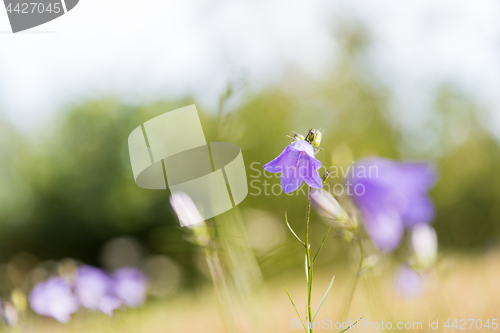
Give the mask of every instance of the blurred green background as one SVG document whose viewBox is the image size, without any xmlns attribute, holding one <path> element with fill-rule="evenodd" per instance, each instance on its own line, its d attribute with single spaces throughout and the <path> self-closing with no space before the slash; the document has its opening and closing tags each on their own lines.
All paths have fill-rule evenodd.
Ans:
<svg viewBox="0 0 500 333">
<path fill-rule="evenodd" d="M 206 2 L 198 0 L 174 1 L 150 0 L 145 6 L 113 0 L 97 3 L 83 2 L 73 11 L 45 31 L 12 36 L 0 31 L 4 46 L 0 55 L 0 298 L 5 306 L 16 295 L 28 295 L 34 285 L 54 275 L 69 277 L 78 264 L 92 264 L 111 271 L 120 266 L 138 266 L 145 271 L 150 283 L 148 302 L 140 309 L 120 309 L 113 318 L 81 309 L 67 326 L 25 310 L 20 311 L 20 325 L 9 332 L 220 332 L 228 316 L 242 332 L 289 332 L 289 321 L 296 316 L 282 285 L 288 287 L 302 314 L 307 299 L 303 249 L 285 226 L 285 211 L 293 229 L 302 236 L 305 230 L 306 197 L 302 191 L 289 196 L 280 192 L 279 178 L 261 169 L 290 143 L 293 130 L 305 135 L 311 127 L 325 130 L 318 158 L 325 166 L 346 168 L 364 156 L 378 156 L 399 160 L 427 161 L 435 165 L 440 178 L 430 193 L 437 209 L 433 226 L 438 234 L 439 256 L 436 266 L 422 273 L 427 292 L 410 300 L 397 292 L 394 273 L 409 257 L 408 236 L 394 254 L 381 254 L 367 241 L 366 259 L 377 253 L 379 263 L 360 278 L 349 317 L 391 321 L 475 318 L 492 321 L 500 312 L 500 265 L 500 119 L 498 115 L 500 5 L 492 0 L 481 2 L 307 1 Z M 235 208 L 208 221 L 233 306 L 219 306 L 203 250 L 193 244 L 191 231 L 181 228 L 169 206 L 169 191 L 140 189 L 134 182 L 126 139 L 134 128 L 160 114 L 196 103 L 207 141 L 235 142 L 242 148 L 249 184 L 249 196 Z M 360 256 L 355 242 L 346 242 L 333 230 L 315 264 L 313 302 L 318 305 L 334 274 L 336 280 L 319 316 L 337 321 L 351 290 Z M 315 251 L 328 228 L 313 210 L 310 240 Z M 340 178 L 332 178 L 331 185 L 344 181 Z"/>
<path fill-rule="evenodd" d="M 226 97 L 219 110 L 198 109 L 208 141 L 231 141 L 242 147 L 249 180 L 268 181 L 270 185 L 280 183 L 276 177 L 266 178 L 255 170 L 278 155 L 291 140 L 285 136 L 294 130 L 305 134 L 310 127 L 325 129 L 322 152 L 317 155 L 325 166 L 346 166 L 364 156 L 377 155 L 396 159 L 427 160 L 435 164 L 439 171 L 439 181 L 431 193 L 437 208 L 435 227 L 438 233 L 440 250 L 447 252 L 481 253 L 498 244 L 500 236 L 500 174 L 496 172 L 500 162 L 499 143 L 482 124 L 481 109 L 456 87 L 450 84 L 437 87 L 429 120 L 412 131 L 405 131 L 388 109 L 388 90 L 359 73 L 367 40 L 360 31 L 350 31 L 343 37 L 341 57 L 326 80 L 315 81 L 303 74 L 291 71 L 285 80 L 274 87 L 258 93 L 246 92 L 244 83 L 238 87 L 239 103 L 231 103 L 234 93 Z M 141 123 L 165 112 L 197 102 L 190 97 L 159 101 L 145 105 L 129 105 L 111 97 L 65 106 L 51 127 L 40 129 L 31 135 L 23 135 L 5 121 L 0 122 L 0 260 L 6 262 L 19 252 L 28 252 L 42 260 L 70 257 L 92 264 L 101 265 L 100 254 L 107 240 L 122 236 L 130 236 L 138 239 L 148 254 L 165 254 L 177 261 L 190 276 L 196 276 L 192 247 L 170 211 L 167 192 L 141 189 L 134 184 L 128 155 L 127 138 L 129 133 Z M 293 217 L 291 223 L 300 229 L 305 207 L 304 197 L 251 195 L 257 191 L 250 187 L 250 194 L 239 208 L 242 212 L 254 210 L 268 213 L 283 226 L 283 214 L 285 210 Z M 279 242 L 272 243 L 279 248 L 293 237 L 279 230 Z M 272 254 L 278 256 L 287 254 L 284 250 Z M 257 228 L 254 233 L 267 233 Z M 428 140 L 419 139 L 423 134 Z"/>
<path fill-rule="evenodd" d="M 258 92 L 248 88 L 244 79 L 228 84 L 228 90 L 220 92 L 219 109 L 197 105 L 207 141 L 232 141 L 242 147 L 249 183 L 249 195 L 238 207 L 208 222 L 217 229 L 217 245 L 224 269 L 237 303 L 237 325 L 261 332 L 287 331 L 289 319 L 296 317 L 283 289 L 283 284 L 288 285 L 299 307 L 305 303 L 306 284 L 303 280 L 303 250 L 286 228 L 284 216 L 286 210 L 291 225 L 301 236 L 304 231 L 306 196 L 279 194 L 279 178 L 263 172 L 262 165 L 276 157 L 290 141 L 291 130 L 304 134 L 312 127 L 325 130 L 318 158 L 326 166 L 346 167 L 362 157 L 376 155 L 399 160 L 422 160 L 434 163 L 439 173 L 439 181 L 431 193 L 437 212 L 433 225 L 438 233 L 440 257 L 436 271 L 439 276 L 428 287 L 429 303 L 424 297 L 409 303 L 393 296 L 391 283 L 396 266 L 407 259 L 405 244 L 392 255 L 393 261 L 382 257 L 380 268 L 363 279 L 353 304 L 352 317 L 364 316 L 369 319 L 424 321 L 428 318 L 463 315 L 493 318 L 498 308 L 494 287 L 498 258 L 495 254 L 500 238 L 500 174 L 496 172 L 500 161 L 500 143 L 486 127 L 487 114 L 456 86 L 450 83 L 436 87 L 431 107 L 424 121 L 409 127 L 403 125 L 390 103 L 392 91 L 362 71 L 369 40 L 361 29 L 343 31 L 341 35 L 341 55 L 324 79 L 318 80 L 292 69 L 275 85 Z M 190 240 L 190 232 L 180 227 L 168 204 L 168 191 L 145 190 L 135 185 L 130 164 L 127 137 L 133 129 L 155 116 L 198 101 L 190 96 L 138 105 L 111 96 L 67 105 L 60 110 L 52 124 L 28 133 L 20 131 L 3 119 L 0 124 L 0 263 L 0 296 L 6 300 L 15 286 L 27 293 L 35 283 L 74 266 L 74 261 L 112 269 L 124 264 L 138 265 L 146 271 L 151 282 L 150 299 L 146 310 L 119 312 L 116 318 L 106 320 L 98 314 L 78 313 L 68 328 L 43 318 L 36 325 L 36 332 L 83 332 L 105 330 L 128 332 L 199 331 L 222 332 L 220 314 L 213 308 L 216 301 L 201 251 Z M 321 314 L 335 321 L 353 279 L 353 269 L 358 261 L 356 247 L 332 234 L 315 265 L 315 303 L 335 273 L 335 284 Z M 311 228 L 311 242 L 316 249 L 327 228 L 313 212 Z M 447 308 L 446 302 L 459 305 Z M 343 182 L 339 177 L 330 182 Z"/>
</svg>

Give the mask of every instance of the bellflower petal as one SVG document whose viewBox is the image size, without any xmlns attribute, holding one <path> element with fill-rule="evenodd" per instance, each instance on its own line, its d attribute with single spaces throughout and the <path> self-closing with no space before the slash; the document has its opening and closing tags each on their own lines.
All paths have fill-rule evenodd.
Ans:
<svg viewBox="0 0 500 333">
<path fill-rule="evenodd" d="M 317 189 L 318 189 L 322 188 L 323 184 L 323 183 L 320 176 L 319 176 L 318 172 L 312 171 L 309 176 L 304 177 L 304 181 L 311 187 Z"/>
<path fill-rule="evenodd" d="M 301 185 L 303 180 L 298 174 L 297 170 L 291 167 L 286 167 L 283 171 L 281 175 L 281 180 L 280 178 L 282 188 L 285 193 L 289 193 L 295 191 Z"/>
<path fill-rule="evenodd" d="M 290 144 L 289 147 L 294 150 L 299 151 L 305 152 L 310 157 L 315 158 L 314 148 L 313 148 L 311 144 L 306 141 L 301 140 L 299 141 L 295 141 Z"/>
<path fill-rule="evenodd" d="M 421 224 L 426 224 L 430 222 L 434 218 L 435 212 L 435 208 L 433 203 L 431 199 L 427 196 L 421 195 L 419 194 L 412 197 L 408 197 L 409 205 L 402 214 L 402 219 L 405 227 L 411 229 Z"/>
<path fill-rule="evenodd" d="M 299 151 L 295 151 L 290 148 L 290 146 L 287 146 L 280 155 L 273 160 L 263 166 L 265 170 L 271 173 L 278 173 L 283 171 L 286 167 L 295 163 L 300 153 Z"/>
</svg>

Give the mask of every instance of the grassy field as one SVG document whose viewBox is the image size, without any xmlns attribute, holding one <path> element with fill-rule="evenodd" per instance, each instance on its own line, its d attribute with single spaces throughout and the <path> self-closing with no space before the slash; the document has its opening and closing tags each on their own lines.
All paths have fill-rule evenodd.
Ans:
<svg viewBox="0 0 500 333">
<path fill-rule="evenodd" d="M 349 317 L 353 321 L 360 316 L 374 324 L 384 322 L 385 328 L 390 321 L 394 327 L 399 322 L 422 323 L 422 329 L 413 328 L 399 330 L 393 327 L 390 331 L 420 332 L 424 331 L 443 332 L 465 331 L 452 327 L 454 320 L 458 319 L 458 328 L 462 318 L 467 322 L 463 327 L 470 332 L 496 331 L 491 328 L 476 329 L 476 322 L 470 329 L 471 319 L 480 319 L 485 323 L 500 316 L 500 263 L 500 251 L 492 251 L 486 255 L 479 257 L 446 256 L 441 258 L 435 270 L 427 274 L 426 293 L 420 296 L 411 298 L 400 297 L 394 288 L 394 279 L 391 270 L 384 272 L 375 270 L 366 274 L 361 278 Z M 224 326 L 221 320 L 217 299 L 211 288 L 207 285 L 205 289 L 194 292 L 179 293 L 167 300 L 158 301 L 152 300 L 142 309 L 117 311 L 115 317 L 110 318 L 100 314 L 78 313 L 69 325 L 63 325 L 49 319 L 37 318 L 33 326 L 21 328 L 22 331 L 46 333 L 63 333 L 112 332 L 129 333 L 198 332 L 215 333 L 224 332 Z M 290 321 L 297 318 L 294 310 L 287 298 L 283 284 L 287 285 L 299 309 L 305 310 L 306 299 L 305 283 L 298 274 L 281 276 L 268 282 L 255 296 L 250 307 L 234 307 L 234 315 L 238 323 L 240 332 L 300 332 L 304 330 L 290 328 Z M 329 295 L 315 321 L 332 320 L 335 325 L 352 282 L 352 275 L 345 270 L 337 273 L 337 278 Z M 317 305 L 329 283 L 328 276 L 318 274 L 315 282 L 314 303 Z M 357 332 L 372 332 L 383 331 L 374 327 L 370 329 L 363 325 L 358 327 Z M 439 330 L 428 330 L 429 319 L 433 322 L 439 319 Z M 341 331 L 334 328 L 321 328 L 316 331 Z M 450 329 L 443 327 L 447 319 L 450 319 Z"/>
</svg>

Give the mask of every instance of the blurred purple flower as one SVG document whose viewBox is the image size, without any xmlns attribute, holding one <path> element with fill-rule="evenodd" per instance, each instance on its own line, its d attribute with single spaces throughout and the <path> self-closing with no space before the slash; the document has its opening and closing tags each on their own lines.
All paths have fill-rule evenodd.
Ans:
<svg viewBox="0 0 500 333">
<path fill-rule="evenodd" d="M 128 307 L 137 307 L 144 303 L 146 296 L 146 290 L 147 284 L 145 275 L 138 269 L 130 267 L 125 267 L 117 270 L 113 273 L 114 287 L 114 295 L 123 300 Z"/>
<path fill-rule="evenodd" d="M 71 289 L 64 279 L 58 277 L 54 277 L 35 286 L 30 295 L 29 303 L 34 312 L 40 315 L 51 317 L 62 323 L 67 323 L 70 319 L 71 314 L 77 311 L 79 306 L 78 301 L 72 293 Z"/>
<path fill-rule="evenodd" d="M 110 293 L 113 291 L 113 280 L 102 270 L 96 267 L 88 266 L 83 266 L 78 269 L 75 282 L 75 291 L 82 306 L 91 310 L 100 310 L 107 315 L 112 316 L 114 311 L 122 305 L 123 301 Z"/>
<path fill-rule="evenodd" d="M 264 169 L 271 173 L 277 173 L 281 172 L 281 187 L 285 193 L 289 193 L 295 191 L 302 183 L 304 181 L 310 186 L 314 188 L 322 188 L 322 181 L 317 171 L 321 167 L 322 163 L 316 159 L 313 146 L 306 141 L 302 140 L 292 142 L 289 146 L 287 146 L 284 150 L 277 158 L 264 165 Z"/>
<path fill-rule="evenodd" d="M 392 251 L 399 245 L 405 228 L 411 229 L 417 225 L 431 223 L 434 216 L 434 204 L 426 192 L 435 184 L 437 177 L 435 170 L 428 164 L 424 163 L 398 162 L 381 158 L 367 158 L 357 163 L 349 174 L 347 182 L 352 184 L 353 199 L 364 217 L 366 230 L 376 245 L 383 251 Z"/>
<path fill-rule="evenodd" d="M 406 265 L 402 265 L 396 274 L 395 281 L 396 292 L 400 295 L 404 297 L 416 297 L 422 295 L 425 289 L 424 281 L 422 279 L 413 269 Z"/>
<path fill-rule="evenodd" d="M 98 268 L 90 266 L 83 266 L 78 269 L 75 281 L 75 291 L 80 301 L 81 305 L 90 310 L 97 310 L 102 299 L 110 291 L 112 282 L 109 276 L 105 272 Z"/>
</svg>

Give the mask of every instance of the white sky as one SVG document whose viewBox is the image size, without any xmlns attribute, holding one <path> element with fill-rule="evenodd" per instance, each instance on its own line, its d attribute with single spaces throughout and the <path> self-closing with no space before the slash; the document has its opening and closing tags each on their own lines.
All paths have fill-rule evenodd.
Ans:
<svg viewBox="0 0 500 333">
<path fill-rule="evenodd" d="M 500 3 L 494 0 L 473 1 L 467 0 L 300 0 L 256 0 L 250 1 L 226 0 L 144 0 L 137 2 L 118 0 L 82 0 L 71 12 L 53 21 L 30 30 L 35 33 L 7 34 L 10 28 L 5 11 L 0 11 L 0 112 L 19 127 L 27 129 L 51 120 L 50 116 L 63 105 L 71 101 L 112 94 L 131 102 L 136 102 L 193 93 L 202 103 L 213 105 L 230 78 L 245 76 L 251 88 L 257 90 L 277 81 L 290 65 L 318 78 L 335 59 L 337 48 L 331 29 L 339 19 L 359 21 L 366 26 L 373 40 L 368 58 L 377 79 L 387 85 L 394 93 L 394 105 L 408 123 L 419 122 L 432 96 L 432 88 L 443 82 L 453 82 L 494 112 L 499 108 L 500 72 Z M 500 128 L 500 118 L 497 124 L 493 129 Z"/>
</svg>

